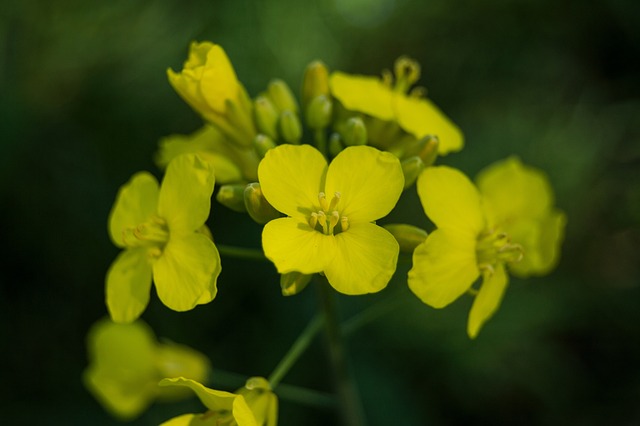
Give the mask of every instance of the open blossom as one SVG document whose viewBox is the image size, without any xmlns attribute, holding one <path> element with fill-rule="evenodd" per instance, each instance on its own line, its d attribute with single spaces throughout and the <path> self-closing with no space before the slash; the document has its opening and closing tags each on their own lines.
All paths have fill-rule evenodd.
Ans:
<svg viewBox="0 0 640 426">
<path fill-rule="evenodd" d="M 404 179 L 399 161 L 395 156 L 368 146 L 349 147 L 338 154 L 329 165 L 318 150 L 308 145 L 281 145 L 268 151 L 258 170 L 261 187 L 267 202 L 289 217 L 272 220 L 264 226 L 262 238 L 265 255 L 273 262 L 280 273 L 299 272 L 303 274 L 324 273 L 330 284 L 339 292 L 352 295 L 376 292 L 384 288 L 395 271 L 399 249 L 398 244 L 390 233 L 372 222 L 388 214 L 396 204 L 403 189 Z"/>
<path fill-rule="evenodd" d="M 412 291 L 425 303 L 436 308 L 443 308 L 471 289 L 478 278 L 483 278 L 471 309 L 467 329 L 469 336 L 475 338 L 482 326 L 498 309 L 508 284 L 507 268 L 519 275 L 547 273 L 556 263 L 565 222 L 564 214 L 552 208 L 552 191 L 541 172 L 523 166 L 514 158 L 490 167 L 479 176 L 481 193 L 466 176 L 458 170 L 443 166 L 427 168 L 418 178 L 417 189 L 425 213 L 437 227 L 414 252 L 408 283 Z"/>
<path fill-rule="evenodd" d="M 187 154 L 178 157 L 169 164 L 161 187 L 152 175 L 146 172 L 137 173 L 119 192 L 109 219 L 109 233 L 115 245 L 124 249 L 109 268 L 106 279 L 106 302 L 112 319 L 117 322 L 131 322 L 138 318 L 148 304 L 152 279 L 160 299 L 166 306 L 177 311 L 185 311 L 211 301 L 217 293 L 216 280 L 221 270 L 219 253 L 209 236 L 202 232 L 210 210 L 210 199 L 214 186 L 214 173 L 210 166 L 195 155 Z"/>
</svg>

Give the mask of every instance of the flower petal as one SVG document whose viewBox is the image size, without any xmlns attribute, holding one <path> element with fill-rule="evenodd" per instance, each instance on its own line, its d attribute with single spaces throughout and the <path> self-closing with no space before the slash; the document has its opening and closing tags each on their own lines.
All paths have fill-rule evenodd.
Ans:
<svg viewBox="0 0 640 426">
<path fill-rule="evenodd" d="M 150 295 L 152 267 L 148 262 L 147 248 L 135 248 L 122 251 L 113 262 L 106 275 L 106 303 L 112 320 L 121 323 L 127 323 L 136 320 L 145 309 L 148 304 Z"/>
<path fill-rule="evenodd" d="M 335 236 L 337 252 L 333 259 L 324 269 L 325 274 L 330 284 L 338 291 L 344 294 L 355 295 L 377 292 L 385 288 L 395 271 L 399 250 L 398 244 L 394 237 L 386 230 L 374 224 L 365 222 L 353 224 L 348 230 Z"/>
<path fill-rule="evenodd" d="M 112 240 L 117 247 L 125 247 L 122 237 L 124 229 L 133 228 L 148 220 L 150 216 L 156 212 L 158 201 L 159 186 L 157 180 L 152 175 L 147 172 L 139 172 L 134 175 L 126 184 L 121 187 L 116 197 L 116 200 L 109 216 L 109 233 Z"/>
<path fill-rule="evenodd" d="M 226 110 L 225 100 L 234 100 L 238 97 L 239 89 L 239 83 L 233 67 L 228 57 L 222 47 L 218 45 L 211 44 L 206 56 L 206 62 L 200 83 L 200 88 L 202 96 L 210 107 L 217 112 L 222 112 Z"/>
<path fill-rule="evenodd" d="M 326 160 L 318 150 L 308 145 L 296 145 L 284 144 L 268 151 L 264 158 L 259 164 L 258 173 L 261 188 L 265 197 L 273 207 L 291 217 L 308 218 L 311 212 L 319 210 L 318 194 L 323 191 L 325 174 L 327 167 Z"/>
<path fill-rule="evenodd" d="M 210 166 L 194 154 L 186 154 L 173 159 L 168 167 L 160 189 L 158 204 L 158 214 L 166 220 L 171 234 L 186 232 L 192 232 L 201 227 L 209 216 L 212 194 L 215 182 L 214 173 Z"/>
<path fill-rule="evenodd" d="M 329 200 L 334 196 L 335 192 L 339 192 L 342 196 L 336 208 L 342 215 L 347 216 L 350 222 L 370 222 L 387 215 L 395 206 L 403 190 L 404 184 L 404 177 L 400 163 L 397 157 L 387 152 L 380 151 L 368 146 L 355 146 L 347 148 L 338 154 L 329 166 L 326 179 L 326 195 Z"/>
<path fill-rule="evenodd" d="M 160 424 L 160 426 L 210 426 L 208 422 L 201 420 L 202 416 L 201 414 L 185 414 L 173 418 L 167 421 Z"/>
<path fill-rule="evenodd" d="M 467 291 L 479 275 L 475 253 L 476 243 L 475 238 L 467 233 L 462 233 L 447 229 L 437 229 L 428 236 L 425 242 L 417 247 L 413 255 L 413 266 L 408 275 L 408 284 L 411 290 L 425 303 L 435 308 L 445 307 Z"/>
<path fill-rule="evenodd" d="M 475 338 L 483 325 L 495 312 L 498 308 L 501 302 L 508 283 L 508 277 L 503 264 L 499 263 L 495 267 L 493 274 L 485 272 L 483 282 L 477 295 L 476 296 L 469 315 L 467 331 L 470 338 Z"/>
<path fill-rule="evenodd" d="M 377 77 L 357 75 L 351 75 L 340 72 L 333 72 L 330 78 L 330 86 L 333 96 L 339 100 L 346 109 L 364 113 L 379 119 L 389 121 L 394 119 L 395 115 L 392 105 L 393 92 Z"/>
<path fill-rule="evenodd" d="M 184 311 L 192 309 L 198 304 L 207 303 L 213 299 L 217 292 L 216 284 L 217 278 L 221 270 L 219 253 L 213 242 L 203 234 L 195 233 L 190 235 L 185 235 L 178 238 L 171 238 L 165 247 L 163 253 L 153 266 L 153 276 L 159 298 L 169 308 L 178 311 Z"/>
<path fill-rule="evenodd" d="M 402 129 L 419 139 L 427 135 L 436 135 L 439 141 L 438 152 L 441 156 L 451 152 L 461 151 L 464 144 L 463 135 L 461 131 L 434 103 L 427 99 L 410 97 L 398 93 L 394 95 L 393 104 L 398 123 Z"/>
<path fill-rule="evenodd" d="M 420 175 L 417 182 L 417 189 L 424 210 L 429 219 L 440 228 L 446 228 L 471 234 L 475 237 L 485 228 L 485 221 L 478 192 L 472 182 L 459 170 L 444 166 L 426 168 Z"/>
<path fill-rule="evenodd" d="M 311 274 L 323 271 L 336 255 L 335 237 L 325 235 L 311 228 L 306 221 L 293 218 L 280 218 L 268 222 L 263 229 L 262 238 L 263 249 L 266 257 L 274 263 L 279 273 L 283 274 L 295 271 L 305 274 Z"/>
</svg>

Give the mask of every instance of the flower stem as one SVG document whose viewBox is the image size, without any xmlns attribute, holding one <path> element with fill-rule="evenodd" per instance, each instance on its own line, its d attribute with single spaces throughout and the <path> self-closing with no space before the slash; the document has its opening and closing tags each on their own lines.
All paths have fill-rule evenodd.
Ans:
<svg viewBox="0 0 640 426">
<path fill-rule="evenodd" d="M 355 383 L 349 369 L 344 341 L 340 328 L 335 303 L 335 297 L 334 292 L 324 277 L 318 284 L 318 290 L 321 308 L 324 313 L 324 324 L 327 337 L 330 360 L 332 365 L 338 394 L 343 422 L 345 426 L 365 426 L 364 413 Z"/>
<path fill-rule="evenodd" d="M 216 244 L 216 246 L 220 254 L 224 256 L 239 258 L 253 260 L 258 260 L 263 261 L 267 260 L 264 254 L 261 250 L 249 248 Z"/>
<path fill-rule="evenodd" d="M 269 383 L 274 390 L 290 369 L 309 346 L 313 339 L 321 328 L 323 323 L 323 314 L 317 314 L 309 323 L 293 344 L 287 353 L 282 359 L 268 378 Z"/>
</svg>

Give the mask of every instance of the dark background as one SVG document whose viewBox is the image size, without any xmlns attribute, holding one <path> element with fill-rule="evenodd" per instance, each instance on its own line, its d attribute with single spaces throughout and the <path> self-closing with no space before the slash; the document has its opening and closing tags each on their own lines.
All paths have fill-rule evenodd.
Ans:
<svg viewBox="0 0 640 426">
<path fill-rule="evenodd" d="M 640 267 L 640 14 L 635 0 L 535 1 L 284 0 L 274 1 L 121 1 L 107 2 L 27 0 L 0 4 L 0 381 L 0 412 L 5 424 L 117 424 L 83 388 L 80 377 L 87 363 L 84 340 L 90 325 L 105 315 L 103 275 L 117 253 L 106 232 L 106 219 L 118 189 L 134 172 L 147 169 L 160 176 L 151 159 L 159 138 L 171 133 L 189 133 L 201 124 L 197 116 L 181 101 L 166 81 L 166 67 L 181 68 L 191 40 L 211 40 L 224 46 L 248 92 L 255 97 L 274 76 L 285 79 L 297 92 L 305 65 L 320 58 L 332 69 L 376 75 L 403 53 L 420 60 L 429 96 L 464 130 L 467 144 L 463 151 L 440 160 L 474 176 L 483 166 L 512 154 L 547 171 L 556 191 L 557 205 L 568 213 L 568 226 L 561 264 L 549 277 L 513 281 L 501 307 L 474 342 L 464 332 L 471 299 L 463 299 L 442 311 L 422 305 L 406 288 L 407 263 L 403 264 L 388 289 L 376 295 L 338 300 L 345 318 L 388 296 L 400 299 L 400 307 L 352 336 L 349 349 L 371 425 L 540 424 L 640 424 Z M 268 375 L 314 312 L 316 303 L 313 288 L 293 298 L 282 298 L 273 266 L 224 258 L 217 300 L 182 315 L 164 308 L 155 295 L 143 317 L 159 335 L 196 348 L 210 356 L 215 368 L 247 375 Z M 218 243 L 259 247 L 260 227 L 214 202 L 210 226 Z M 330 390 L 321 338 L 284 381 L 320 390 Z M 332 424 L 336 419 L 331 412 L 281 402 L 282 425 Z M 177 414 L 203 410 L 197 401 L 154 406 L 132 424 L 156 424 Z M 397 209 L 395 219 L 427 226 L 411 189 Z"/>
</svg>

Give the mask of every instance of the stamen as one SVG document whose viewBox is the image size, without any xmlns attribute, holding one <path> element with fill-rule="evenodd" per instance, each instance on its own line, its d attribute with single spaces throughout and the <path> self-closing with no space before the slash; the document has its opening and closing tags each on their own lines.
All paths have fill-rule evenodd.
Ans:
<svg viewBox="0 0 640 426">
<path fill-rule="evenodd" d="M 330 205 L 329 206 L 329 211 L 335 210 L 336 207 L 341 197 L 341 193 L 339 192 L 335 192 L 335 194 L 331 201 Z"/>
<path fill-rule="evenodd" d="M 316 229 L 315 228 L 318 222 L 318 214 L 314 212 L 312 212 L 310 217 L 309 220 L 309 224 L 312 229 Z"/>
<path fill-rule="evenodd" d="M 328 235 L 329 234 L 328 229 L 327 219 L 325 214 L 323 211 L 319 211 L 317 215 L 318 219 L 318 221 L 322 227 L 323 228 L 323 232 Z"/>
<path fill-rule="evenodd" d="M 318 196 L 319 202 L 321 207 L 324 212 L 329 211 L 329 205 L 327 201 L 326 196 L 324 192 L 320 192 Z"/>
<path fill-rule="evenodd" d="M 340 219 L 339 213 L 338 212 L 334 210 L 331 214 L 330 218 L 329 216 L 328 234 L 333 234 L 334 229 L 335 227 L 338 223 Z"/>
<path fill-rule="evenodd" d="M 342 216 L 340 219 L 341 227 L 342 232 L 346 231 L 349 227 L 349 222 L 347 217 L 346 216 Z"/>
</svg>

